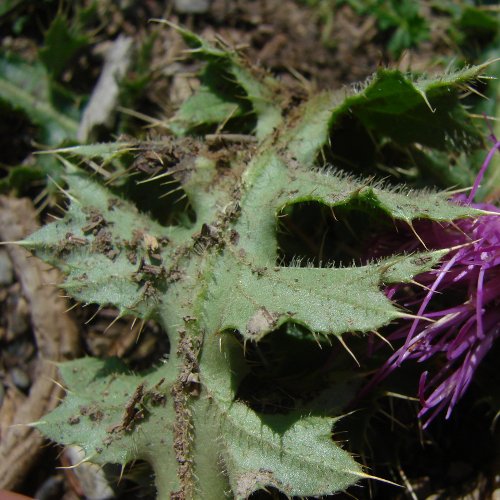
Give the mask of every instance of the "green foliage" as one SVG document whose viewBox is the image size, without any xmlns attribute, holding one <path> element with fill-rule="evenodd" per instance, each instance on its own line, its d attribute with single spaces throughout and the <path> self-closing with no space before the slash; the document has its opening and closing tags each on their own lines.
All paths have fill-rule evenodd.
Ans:
<svg viewBox="0 0 500 500">
<path fill-rule="evenodd" d="M 303 0 L 318 11 L 325 24 L 323 38 L 324 42 L 329 42 L 325 33 L 330 33 L 335 21 L 335 9 L 343 4 L 347 4 L 353 8 L 356 13 L 363 16 L 370 15 L 375 17 L 380 32 L 389 34 L 387 48 L 391 55 L 397 59 L 405 49 L 417 47 L 422 42 L 429 39 L 430 30 L 428 21 L 422 14 L 418 3 L 409 0 Z"/>
<path fill-rule="evenodd" d="M 0 98 L 14 108 L 23 111 L 40 130 L 40 139 L 46 144 L 56 145 L 67 139 L 75 139 L 78 125 L 76 120 L 78 113 L 65 92 L 59 87 L 53 85 L 45 68 L 40 62 L 28 63 L 17 58 L 0 53 Z"/>
<path fill-rule="evenodd" d="M 455 1 L 447 0 L 433 0 L 432 7 L 441 14 L 449 16 L 450 21 L 448 30 L 448 34 L 451 38 L 460 48 L 463 52 L 464 56 L 470 60 L 474 58 L 480 58 L 483 51 L 489 46 L 493 48 L 498 47 L 499 23 L 499 14 L 493 10 L 485 10 L 481 3 L 468 0 Z"/>
<path fill-rule="evenodd" d="M 59 13 L 53 20 L 45 35 L 44 45 L 39 52 L 39 58 L 54 78 L 58 78 L 70 59 L 75 56 L 80 49 L 86 46 L 90 43 L 89 37 L 82 32 L 77 26 L 70 26 L 67 18 L 63 14 Z"/>
<path fill-rule="evenodd" d="M 259 139 L 264 137 L 272 131 L 281 121 L 279 86 L 270 76 L 255 68 L 248 65 L 236 54 L 225 50 L 212 47 L 205 41 L 191 32 L 180 29 L 194 56 L 206 60 L 207 64 L 201 77 L 202 83 L 200 90 L 184 103 L 171 126 L 173 131 L 179 134 L 184 134 L 194 130 L 201 125 L 224 124 L 232 118 L 254 112 L 258 118 L 255 133 Z M 246 131 L 239 122 L 239 133 Z"/>
<path fill-rule="evenodd" d="M 0 106 L 6 115 L 15 114 L 25 117 L 26 123 L 34 126 L 33 142 L 47 148 L 60 148 L 76 142 L 82 108 L 88 96 L 79 92 L 91 82 L 83 81 L 72 75 L 72 82 L 66 82 L 68 74 L 63 75 L 63 70 L 68 67 L 93 44 L 100 41 L 96 2 L 77 2 L 73 5 L 62 6 L 50 0 L 35 4 L 28 2 L 7 2 L 0 14 L 0 26 L 7 28 L 9 17 L 16 15 L 20 20 L 25 12 L 28 19 L 38 19 L 36 29 L 30 24 L 26 30 L 35 30 L 43 41 L 40 48 L 30 47 L 22 57 L 14 53 L 15 49 L 0 50 Z M 35 148 L 34 144 L 26 144 L 25 161 L 20 165 L 10 162 L 6 176 L 0 180 L 0 190 L 24 193 L 36 183 L 36 190 L 48 180 L 45 190 L 49 204 L 55 201 L 54 186 L 61 183 L 62 167 L 54 156 L 42 156 L 36 161 L 29 154 Z M 138 44 L 137 59 L 133 76 L 122 83 L 121 103 L 132 107 L 139 93 L 144 87 L 151 72 L 149 62 L 154 37 L 150 36 L 143 44 Z M 123 132 L 127 124 L 123 119 L 119 132 Z"/>
<path fill-rule="evenodd" d="M 39 52 L 39 57 L 33 61 L 29 61 L 12 54 L 8 51 L 0 51 L 0 104 L 5 107 L 6 114 L 21 113 L 36 127 L 35 140 L 47 147 L 75 141 L 77 133 L 80 110 L 79 98 L 55 80 L 70 56 L 87 41 L 84 36 L 72 37 L 66 27 L 67 23 L 62 14 L 58 14 L 54 19 L 47 33 L 44 46 Z M 45 181 L 48 175 L 57 180 L 62 172 L 59 162 L 53 157 L 44 157 L 38 161 L 10 167 L 6 177 L 0 181 L 1 191 L 13 190 L 17 192 L 23 192 L 36 181 Z M 23 6 L 23 2 L 10 4 L 12 9 Z M 53 187 L 49 184 L 47 191 L 51 197 Z"/>
<path fill-rule="evenodd" d="M 376 19 L 379 32 L 383 37 L 388 37 L 386 46 L 392 58 L 399 58 L 405 49 L 418 49 L 422 42 L 430 40 L 430 27 L 437 13 L 445 28 L 447 37 L 446 44 L 452 42 L 461 53 L 463 60 L 468 62 L 486 60 L 481 57 L 486 47 L 496 48 L 498 44 L 499 23 L 497 10 L 485 10 L 481 2 L 470 0 L 433 0 L 428 4 L 429 9 L 424 9 L 421 3 L 407 0 L 300 0 L 316 11 L 323 24 L 322 39 L 325 44 L 331 44 L 330 38 L 335 22 L 335 12 L 338 7 L 347 4 L 360 16 L 372 16 Z"/>
<path fill-rule="evenodd" d="M 280 265 L 277 232 L 280 215 L 295 205 L 314 202 L 331 209 L 377 211 L 410 224 L 416 219 L 450 220 L 479 214 L 474 209 L 449 203 L 445 193 L 412 191 L 383 185 L 323 168 L 320 159 L 335 142 L 339 123 L 352 116 L 361 127 L 402 145 L 417 143 L 440 150 L 461 146 L 465 151 L 480 140 L 458 100 L 460 85 L 477 77 L 484 68 L 476 67 L 433 80 L 419 79 L 393 71 L 381 71 L 362 88 L 317 95 L 290 109 L 295 96 L 285 94 L 277 81 L 247 65 L 237 54 L 210 45 L 185 30 L 181 31 L 195 54 L 208 60 L 202 88 L 181 109 L 170 125 L 179 136 L 216 126 L 220 145 L 207 144 L 199 138 L 169 138 L 161 143 L 144 143 L 139 148 L 166 160 L 147 185 L 146 195 L 165 178 L 188 199 L 196 216 L 190 223 L 159 223 L 146 213 L 141 213 L 105 168 L 101 170 L 107 185 L 65 159 L 65 188 L 70 204 L 63 219 L 44 227 L 22 243 L 66 274 L 63 287 L 79 302 L 116 306 L 119 314 L 157 320 L 168 335 L 171 347 L 169 361 L 137 375 L 111 361 L 99 361 L 88 358 L 61 365 L 61 374 L 69 392 L 61 406 L 36 425 L 55 442 L 82 445 L 88 461 L 125 464 L 138 458 L 150 462 L 155 472 L 159 498 L 223 498 L 228 490 L 239 500 L 266 486 L 273 486 L 290 496 L 320 496 L 342 491 L 365 476 L 360 465 L 332 439 L 331 433 L 343 410 L 332 404 L 329 414 L 318 414 L 318 407 L 298 401 L 289 411 L 262 412 L 243 402 L 237 392 L 250 369 L 245 357 L 246 346 L 261 346 L 281 328 L 281 334 L 310 345 L 311 338 L 339 340 L 339 350 L 347 338 L 366 334 L 408 314 L 391 303 L 380 289 L 385 283 L 410 282 L 414 276 L 435 266 L 446 251 L 394 256 L 383 261 L 342 267 L 331 261 L 322 266 Z M 112 164 L 131 144 L 75 147 L 58 153 L 82 158 L 100 156 Z M 340 381 L 327 388 L 331 401 L 347 401 L 354 388 Z M 229 118 L 247 119 L 251 126 L 235 137 Z"/>
<path fill-rule="evenodd" d="M 44 65 L 37 61 L 30 63 L 14 56 L 0 52 L 0 104 L 6 105 L 6 114 L 14 112 L 22 112 L 37 128 L 37 140 L 44 145 L 54 146 L 67 142 L 75 141 L 78 127 L 79 110 L 77 100 L 74 95 L 68 92 L 54 81 Z M 18 192 L 22 192 L 36 180 L 45 181 L 48 175 L 57 180 L 62 172 L 59 162 L 52 157 L 45 157 L 35 164 L 14 166 L 10 168 L 7 176 L 0 181 L 0 187 L 2 191 L 13 189 Z"/>
<path fill-rule="evenodd" d="M 7 14 L 11 11 L 15 9 L 23 0 L 6 0 L 0 4 L 0 16 L 6 15 Z"/>
<path fill-rule="evenodd" d="M 362 1 L 348 0 L 348 3 L 354 7 L 361 14 L 370 14 L 376 17 L 380 31 L 388 31 L 392 33 L 388 44 L 388 49 L 393 56 L 397 57 L 406 49 L 418 46 L 419 43 L 429 38 L 429 26 L 427 21 L 421 13 L 418 3 L 411 0 L 393 0 L 389 1 L 379 0 Z"/>
</svg>

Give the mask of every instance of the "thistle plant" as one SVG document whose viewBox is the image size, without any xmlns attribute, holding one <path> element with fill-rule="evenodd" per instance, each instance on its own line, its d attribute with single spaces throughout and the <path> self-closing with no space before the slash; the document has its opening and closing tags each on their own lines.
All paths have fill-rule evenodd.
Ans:
<svg viewBox="0 0 500 500">
<path fill-rule="evenodd" d="M 64 192 L 69 204 L 63 219 L 45 226 L 21 244 L 65 273 L 64 290 L 81 303 L 116 307 L 118 315 L 159 322 L 170 341 L 170 358 L 144 373 L 134 373 L 117 360 L 80 359 L 59 366 L 68 395 L 59 407 L 35 425 L 54 442 L 83 447 L 85 460 L 100 464 L 145 460 L 152 465 L 159 498 L 192 499 L 247 498 L 253 491 L 272 486 L 290 496 L 320 496 L 342 491 L 370 475 L 331 436 L 354 389 L 344 382 L 329 388 L 333 400 L 328 411 L 313 410 L 314 404 L 299 402 L 286 412 L 260 412 L 238 397 L 238 389 L 250 369 L 245 357 L 247 350 L 266 341 L 278 330 L 291 337 L 294 325 L 307 333 L 296 341 L 304 344 L 333 342 L 342 350 L 352 336 L 366 336 L 392 322 L 415 317 L 383 291 L 388 286 L 412 282 L 417 275 L 438 272 L 449 249 L 412 249 L 360 265 L 341 266 L 331 261 L 319 267 L 280 264 L 277 231 L 280 215 L 300 204 L 313 203 L 335 210 L 377 212 L 418 233 L 421 224 L 476 224 L 483 208 L 449 201 L 447 193 L 409 190 L 363 178 L 355 178 L 323 164 L 322 159 L 336 142 L 335 128 L 347 119 L 356 120 L 364 131 L 404 148 L 417 144 L 438 150 L 478 148 L 482 143 L 481 134 L 471 126 L 458 98 L 463 86 L 480 77 L 484 67 L 473 67 L 431 80 L 383 69 L 361 87 L 309 96 L 289 89 L 227 48 L 212 46 L 188 31 L 180 30 L 193 55 L 206 61 L 200 89 L 184 103 L 169 125 L 172 135 L 161 140 L 81 146 L 58 151 L 65 166 Z M 151 175 L 140 184 L 154 194 L 160 185 L 169 199 L 172 191 L 187 199 L 194 215 L 190 217 L 166 200 L 161 222 L 138 210 L 124 184 L 125 162 L 133 154 Z M 79 164 L 91 159 L 98 176 Z M 471 251 L 465 246 L 455 256 Z M 96 158 L 104 163 L 96 170 Z"/>
</svg>

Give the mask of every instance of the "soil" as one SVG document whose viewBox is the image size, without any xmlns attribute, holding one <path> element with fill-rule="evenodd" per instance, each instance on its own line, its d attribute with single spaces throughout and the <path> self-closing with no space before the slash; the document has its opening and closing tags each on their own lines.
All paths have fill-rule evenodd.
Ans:
<svg viewBox="0 0 500 500">
<path fill-rule="evenodd" d="M 144 2 L 98 2 L 102 21 L 96 32 L 96 44 L 63 72 L 61 79 L 70 87 L 80 92 L 90 93 L 98 77 L 106 45 L 120 33 L 133 37 L 137 45 L 154 32 L 151 78 L 140 99 L 134 103 L 134 110 L 159 120 L 168 117 L 199 83 L 196 76 L 199 64 L 184 60 L 185 47 L 175 31 L 147 20 L 154 18 L 165 18 L 194 30 L 210 40 L 216 39 L 229 46 L 238 48 L 252 61 L 266 68 L 286 85 L 301 86 L 306 93 L 327 88 L 337 88 L 365 79 L 379 67 L 387 65 L 419 69 L 431 66 L 437 54 L 446 55 L 453 50 L 443 42 L 443 29 L 436 29 L 431 40 L 421 45 L 418 51 L 407 52 L 397 61 L 391 59 L 386 47 L 387 40 L 379 34 L 374 17 L 359 17 L 349 5 L 338 6 L 332 25 L 327 25 L 318 10 L 307 7 L 305 2 L 286 0 L 214 0 L 206 12 L 196 15 L 180 13 L 168 2 L 148 0 Z M 76 475 L 73 469 L 60 469 L 75 462 L 75 457 L 56 446 L 47 444 L 30 428 L 11 427 L 12 422 L 34 422 L 56 404 L 64 391 L 50 380 L 57 378 L 54 365 L 48 366 L 46 360 L 56 361 L 87 355 L 102 357 L 119 356 L 137 371 L 159 361 L 169 352 L 166 336 L 153 321 L 140 326 L 126 319 L 115 321 L 116 311 L 111 308 L 100 309 L 91 305 L 82 307 L 59 295 L 56 287 L 40 285 L 60 281 L 57 272 L 28 257 L 22 249 L 9 246 L 0 251 L 0 486 L 44 500 L 85 498 L 84 492 L 98 476 L 91 471 Z M 12 241 L 30 233 L 40 217 L 44 223 L 48 216 L 44 210 L 38 214 L 30 201 L 0 198 L 0 238 Z M 1 163 L 5 166 L 18 164 L 36 149 L 35 128 L 18 115 L 10 113 L 14 120 L 11 127 L 0 126 Z M 50 8 L 38 10 L 32 5 L 25 13 L 33 28 L 20 37 L 15 34 L 14 19 L 1 19 L 4 34 L 1 46 L 13 48 L 23 57 L 33 59 L 40 42 L 40 26 L 47 26 L 51 15 Z M 115 498 L 155 498 L 151 488 L 137 486 L 126 478 L 133 473 L 127 469 Z M 431 482 L 429 471 L 422 470 L 420 476 L 407 479 L 411 489 L 434 498 L 449 498 L 427 488 Z M 454 477 L 470 473 L 469 464 L 458 461 L 453 471 L 446 471 Z M 424 498 L 415 494 L 395 493 L 393 488 L 390 498 Z M 103 221 L 89 216 L 89 230 L 98 229 Z M 255 494 L 252 498 L 279 498 L 276 492 Z M 149 474 L 145 464 L 136 464 L 136 471 L 142 468 L 145 476 Z M 354 497 L 369 498 L 369 493 L 351 492 Z M 131 119 L 131 126 L 143 126 L 143 121 Z M 34 199 L 38 193 L 36 187 L 26 193 Z M 110 468 L 106 473 L 112 476 L 120 472 Z M 25 275 L 36 275 L 37 282 Z M 481 480 L 488 484 L 489 478 L 482 476 Z M 107 131 L 99 139 L 106 139 Z"/>
</svg>

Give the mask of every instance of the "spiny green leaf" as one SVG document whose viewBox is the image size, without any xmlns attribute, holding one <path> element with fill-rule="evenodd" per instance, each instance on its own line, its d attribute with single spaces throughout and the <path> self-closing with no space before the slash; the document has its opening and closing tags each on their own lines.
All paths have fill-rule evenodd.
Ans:
<svg viewBox="0 0 500 500">
<path fill-rule="evenodd" d="M 384 188 L 382 184 L 353 178 L 331 170 L 319 171 L 298 166 L 295 156 L 283 149 L 279 157 L 263 146 L 262 155 L 256 155 L 244 178 L 247 189 L 245 193 L 244 203 L 249 209 L 242 212 L 239 222 L 235 227 L 240 241 L 240 246 L 244 248 L 254 266 L 270 266 L 275 262 L 277 253 L 276 230 L 276 218 L 284 208 L 295 203 L 316 201 L 331 207 L 344 206 L 360 207 L 367 211 L 379 208 L 391 217 L 403 220 L 409 223 L 416 218 L 431 218 L 437 220 L 445 220 L 476 215 L 481 212 L 469 207 L 448 203 L 446 193 L 434 193 L 426 191 Z M 296 143 L 293 139 L 289 147 L 295 149 Z M 275 186 L 279 185 L 283 187 L 276 192 Z"/>
<path fill-rule="evenodd" d="M 382 283 L 411 281 L 416 274 L 431 269 L 443 255 L 443 251 L 433 255 L 429 253 L 424 256 L 402 256 L 378 264 L 338 269 L 327 268 L 253 267 L 246 261 L 238 272 L 233 272 L 240 266 L 229 258 L 214 271 L 213 281 L 217 284 L 210 291 L 210 304 L 219 318 L 218 330 L 230 329 L 239 331 L 245 339 L 257 341 L 286 322 L 296 322 L 320 334 L 333 334 L 339 336 L 344 332 L 374 330 L 405 314 L 394 306 L 380 291 Z M 227 297 L 226 290 L 232 290 L 231 296 Z"/>
<path fill-rule="evenodd" d="M 396 70 L 381 70 L 359 90 L 355 88 L 321 94 L 305 104 L 304 109 L 297 112 L 307 117 L 291 129 L 284 139 L 291 142 L 290 150 L 299 161 L 308 163 L 314 160 L 329 138 L 330 131 L 335 132 L 335 128 L 346 117 L 357 119 L 370 133 L 388 137 L 402 145 L 418 143 L 441 150 L 469 150 L 482 144 L 481 134 L 470 122 L 458 99 L 462 85 L 474 79 L 485 69 L 486 65 L 473 67 L 432 79 L 411 77 Z M 357 145 L 353 141 L 353 147 L 363 147 L 362 143 Z"/>
<path fill-rule="evenodd" d="M 166 229 L 138 212 L 133 204 L 112 195 L 99 184 L 73 171 L 66 176 L 72 202 L 66 215 L 61 221 L 45 226 L 27 240 L 27 244 L 36 250 L 40 256 L 63 269 L 68 274 L 64 286 L 77 300 L 87 303 L 110 304 L 117 306 L 121 315 L 132 314 L 146 318 L 153 316 L 161 301 L 156 290 L 149 285 L 159 280 L 168 279 L 166 275 L 169 263 L 168 240 L 176 235 L 176 228 Z M 108 269 L 112 274 L 103 273 L 103 269 Z M 72 164 L 66 163 L 69 169 Z"/>
<path fill-rule="evenodd" d="M 221 388 L 228 383 L 226 375 L 222 370 L 223 380 L 218 379 L 213 370 L 207 377 L 208 399 L 204 398 L 193 403 L 196 426 L 195 443 L 209 441 L 218 459 L 211 464 L 214 473 L 222 466 L 227 474 L 236 498 L 243 499 L 258 489 L 272 485 L 290 495 L 329 494 L 345 488 L 362 476 L 361 469 L 350 456 L 331 440 L 332 418 L 304 417 L 294 414 L 286 416 L 259 416 L 245 405 L 227 400 L 221 393 Z M 128 373 L 124 365 L 114 360 L 100 361 L 88 358 L 61 364 L 61 374 L 65 384 L 71 387 L 71 392 L 62 404 L 42 421 L 37 423 L 37 427 L 54 440 L 68 444 L 82 443 L 87 459 L 99 464 L 112 463 L 126 464 L 130 460 L 140 458 L 152 460 L 155 467 L 164 467 L 161 488 L 169 492 L 179 486 L 174 473 L 175 467 L 174 449 L 165 442 L 175 439 L 166 428 L 172 428 L 175 417 L 168 403 L 175 377 L 172 365 L 160 368 L 146 378 Z M 228 337 L 221 351 L 204 355 L 208 365 L 214 368 L 227 363 L 228 348 L 232 343 Z M 201 484 L 195 498 L 210 498 L 211 484 L 221 479 L 215 474 L 210 480 Z M 195 452 L 195 464 L 204 459 Z"/>
<path fill-rule="evenodd" d="M 69 157 L 72 161 L 76 161 L 89 165 L 102 177 L 108 182 L 115 186 L 121 185 L 127 182 L 127 171 L 128 165 L 126 159 L 128 154 L 140 149 L 136 143 L 130 142 L 115 142 L 111 143 L 88 144 L 69 147 L 64 147 L 41 152 L 39 153 L 42 160 L 47 156 L 61 155 L 63 159 Z"/>
<path fill-rule="evenodd" d="M 85 459 L 98 464 L 114 463 L 126 465 L 129 461 L 139 458 L 150 459 L 154 456 L 155 462 L 167 467 L 175 468 L 175 460 L 172 447 L 162 445 L 165 439 L 173 439 L 165 425 L 165 421 L 173 421 L 172 410 L 166 403 L 175 373 L 164 367 L 146 378 L 129 372 L 123 364 L 114 358 L 104 361 L 88 358 L 83 358 L 70 362 L 61 364 L 60 369 L 63 380 L 71 389 L 68 396 L 60 406 L 36 425 L 46 435 L 56 441 L 81 445 L 85 453 Z M 175 474 L 171 474 L 172 486 L 176 485 Z M 136 432 L 143 426 L 147 427 L 146 432 Z"/>
<path fill-rule="evenodd" d="M 221 123 L 231 118 L 235 118 L 241 116 L 244 111 L 240 104 L 229 101 L 225 95 L 219 96 L 212 92 L 209 87 L 203 85 L 197 92 L 182 105 L 174 120 L 170 124 L 171 129 L 177 134 L 184 135 L 191 129 L 195 129 L 201 126 Z"/>
<path fill-rule="evenodd" d="M 243 405 L 236 402 L 225 416 L 222 429 L 223 451 L 222 455 L 230 474 L 230 481 L 235 498 L 243 500 L 256 490 L 272 486 L 290 496 L 309 496 L 326 495 L 341 491 L 357 481 L 362 476 L 360 467 L 353 460 L 351 456 L 331 441 L 332 420 L 328 418 L 314 417 L 298 418 L 294 415 L 280 416 L 269 415 L 260 418 Z M 239 441 L 230 438 L 235 435 L 240 435 Z"/>
<path fill-rule="evenodd" d="M 194 96 L 186 101 L 173 121 L 172 125 L 177 133 L 186 133 L 191 128 L 214 123 L 216 119 L 220 123 L 245 111 L 245 101 L 249 102 L 253 111 L 258 117 L 256 132 L 257 138 L 263 138 L 281 123 L 281 110 L 278 104 L 282 99 L 279 83 L 270 76 L 252 67 L 247 63 L 235 52 L 214 47 L 203 39 L 191 32 L 174 25 L 189 46 L 193 55 L 208 61 L 202 80 L 204 84 Z M 238 107 L 229 107 L 232 102 L 240 103 Z M 225 96 L 226 104 L 222 101 Z M 225 88 L 225 92 L 220 91 Z"/>
<path fill-rule="evenodd" d="M 105 163 L 106 163 L 128 152 L 133 150 L 136 144 L 129 142 L 114 142 L 112 143 L 105 143 L 81 145 L 55 149 L 42 153 L 49 154 L 66 153 L 68 155 L 83 159 L 90 159 L 99 158 Z"/>
<path fill-rule="evenodd" d="M 203 349 L 199 365 L 204 367 L 204 379 L 209 399 L 196 401 L 194 408 L 196 429 L 203 429 L 203 438 L 198 432 L 197 439 L 203 442 L 217 442 L 223 468 L 229 479 L 235 498 L 245 499 L 253 492 L 271 485 L 291 496 L 323 495 L 341 491 L 357 481 L 362 474 L 360 467 L 353 458 L 332 440 L 331 435 L 335 420 L 330 418 L 306 416 L 296 413 L 285 415 L 264 415 L 256 413 L 240 402 L 233 401 L 234 385 L 246 370 L 240 347 L 231 334 L 221 336 L 219 347 L 213 342 Z M 201 498 L 210 498 L 210 484 L 200 481 Z M 218 471 L 214 467 L 212 476 Z M 226 376 L 229 370 L 231 377 Z"/>
</svg>

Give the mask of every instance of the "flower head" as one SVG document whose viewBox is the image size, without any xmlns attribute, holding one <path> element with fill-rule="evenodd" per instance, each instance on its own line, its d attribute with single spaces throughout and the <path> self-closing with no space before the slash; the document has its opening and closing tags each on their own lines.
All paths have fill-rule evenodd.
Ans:
<svg viewBox="0 0 500 500">
<path fill-rule="evenodd" d="M 439 355 L 444 361 L 435 373 L 422 372 L 418 390 L 422 408 L 418 416 L 426 418 L 426 426 L 444 409 L 448 418 L 459 399 L 464 395 L 478 366 L 500 335 L 500 209 L 489 204 L 471 202 L 494 151 L 500 147 L 500 142 L 495 139 L 495 146 L 490 152 L 484 163 L 468 198 L 463 195 L 455 196 L 453 200 L 458 203 L 465 203 L 488 212 L 499 213 L 444 224 L 428 220 L 413 221 L 413 230 L 402 224 L 398 228 L 398 240 L 392 238 L 389 244 L 381 238 L 372 249 L 372 256 L 379 257 L 385 255 L 397 245 L 398 252 L 409 252 L 423 250 L 422 243 L 429 249 L 452 249 L 437 269 L 420 274 L 414 280 L 421 285 L 415 295 L 404 297 L 405 286 L 400 284 L 388 286 L 385 291 L 387 296 L 405 307 L 415 310 L 417 317 L 390 334 L 389 340 L 405 340 L 402 344 L 383 365 L 369 383 L 369 387 L 374 386 L 403 363 L 410 359 L 422 362 Z M 418 317 L 423 317 L 433 322 L 427 322 Z"/>
</svg>

